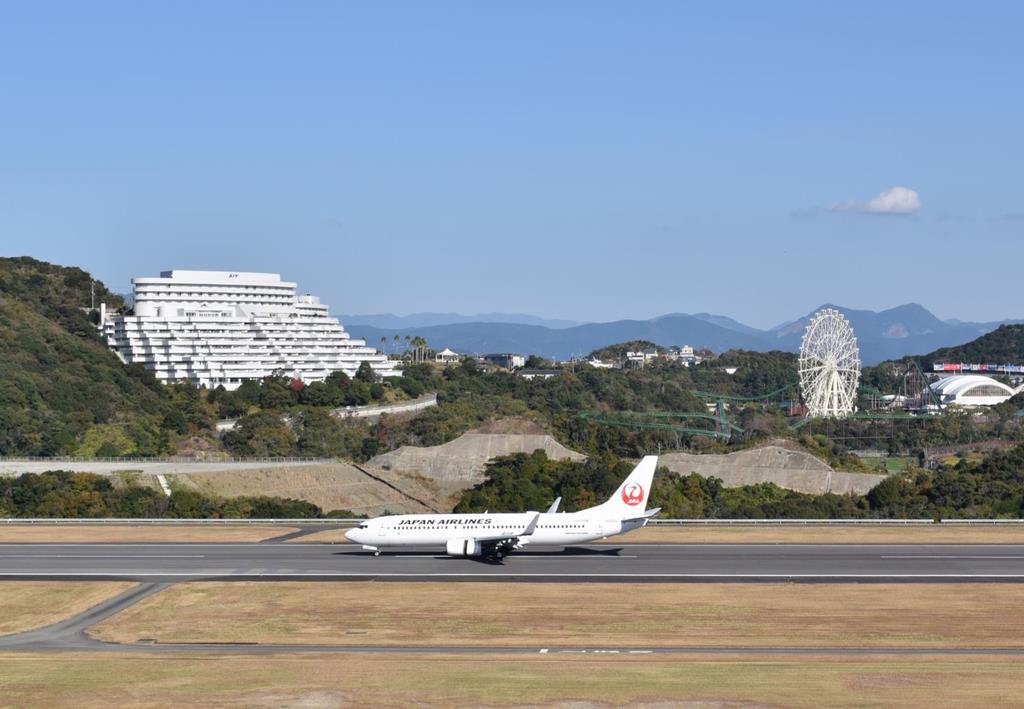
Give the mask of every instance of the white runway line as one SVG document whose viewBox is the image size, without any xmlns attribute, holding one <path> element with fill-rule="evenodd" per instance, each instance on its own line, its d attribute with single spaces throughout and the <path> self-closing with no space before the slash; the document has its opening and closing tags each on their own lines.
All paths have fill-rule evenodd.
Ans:
<svg viewBox="0 0 1024 709">
<path fill-rule="evenodd" d="M 197 559 L 206 558 L 206 555 L 88 555 L 66 554 L 22 554 L 20 555 L 0 555 L 0 559 L 110 559 Z"/>
<path fill-rule="evenodd" d="M 236 578 L 285 579 L 310 578 L 316 579 L 339 578 L 474 578 L 484 579 L 517 578 L 579 578 L 586 579 L 605 578 L 628 579 L 714 579 L 729 578 L 752 579 L 907 579 L 948 580 L 953 579 L 1024 580 L 1024 574 L 974 574 L 970 573 L 916 574 L 879 573 L 871 574 L 845 573 L 698 573 L 554 573 L 511 572 L 505 573 L 456 573 L 376 572 L 323 572 L 287 573 L 240 572 L 226 569 L 195 572 L 129 572 L 123 571 L 91 572 L 25 571 L 12 572 L 0 570 L 0 578 L 14 577 L 103 578 L 114 576 L 157 578 L 187 578 L 198 579 L 218 577 Z"/>
<path fill-rule="evenodd" d="M 1000 556 L 992 555 L 884 555 L 879 557 L 883 559 L 995 559 L 999 560 L 1016 559 L 1024 559 L 1024 555 L 1007 556 L 1005 555 Z"/>
</svg>

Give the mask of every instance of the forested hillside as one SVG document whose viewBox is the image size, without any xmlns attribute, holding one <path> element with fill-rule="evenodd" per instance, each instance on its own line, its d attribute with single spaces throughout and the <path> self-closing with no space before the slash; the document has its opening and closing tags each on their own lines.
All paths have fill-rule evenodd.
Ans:
<svg viewBox="0 0 1024 709">
<path fill-rule="evenodd" d="M 0 296 L 21 302 L 34 311 L 72 333 L 99 341 L 99 337 L 84 309 L 92 305 L 94 296 L 97 307 L 102 302 L 115 309 L 123 306 L 123 299 L 110 291 L 102 282 L 93 280 L 90 274 L 80 268 L 55 265 L 28 257 L 0 257 Z"/>
<path fill-rule="evenodd" d="M 915 519 L 966 518 L 1024 518 L 1024 445 L 992 454 L 977 464 L 963 462 L 935 471 L 916 469 L 890 477 L 863 496 L 826 494 L 812 495 L 785 490 L 769 483 L 725 489 L 719 480 L 695 475 L 675 476 L 662 467 L 655 477 L 649 506 L 662 508 L 662 518 L 794 518 L 811 519 L 876 518 Z M 565 510 L 570 512 L 602 503 L 612 494 L 633 465 L 611 456 L 595 457 L 583 462 L 551 461 L 540 451 L 531 455 L 519 454 L 497 459 L 487 467 L 485 481 L 465 493 L 454 510 L 458 512 L 485 509 L 531 510 L 546 508 L 555 497 L 562 496 Z"/>
<path fill-rule="evenodd" d="M 41 474 L 27 474 L 14 478 L 0 478 L 0 517 L 137 518 L 302 518 L 322 517 L 323 513 L 316 505 L 300 500 L 260 496 L 225 499 L 206 495 L 192 490 L 175 489 L 169 497 L 156 489 L 130 483 L 116 485 L 110 477 L 84 473 L 54 471 Z M 342 510 L 335 516 L 352 517 L 352 512 Z"/>
<path fill-rule="evenodd" d="M 1024 364 L 1024 325 L 1001 325 L 997 329 L 963 345 L 951 347 L 942 348 L 919 358 L 923 367 L 929 367 L 935 362 L 969 363 Z"/>
<path fill-rule="evenodd" d="M 91 277 L 78 268 L 65 268 L 25 258 L 0 259 L 0 454 L 58 455 L 76 453 L 84 446 L 94 453 L 106 444 L 106 453 L 116 455 L 131 452 L 152 455 L 167 451 L 167 435 L 161 424 L 172 410 L 172 397 L 143 370 L 126 368 L 105 346 L 82 307 L 89 303 Z M 96 296 L 114 304 L 121 302 L 100 283 L 96 283 Z"/>
</svg>

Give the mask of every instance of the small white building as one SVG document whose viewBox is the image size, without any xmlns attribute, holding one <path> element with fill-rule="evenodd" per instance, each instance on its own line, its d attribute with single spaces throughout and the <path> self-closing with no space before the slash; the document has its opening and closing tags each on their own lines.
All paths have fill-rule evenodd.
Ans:
<svg viewBox="0 0 1024 709">
<path fill-rule="evenodd" d="M 512 353 L 493 353 L 482 355 L 485 361 L 500 367 L 510 370 L 521 368 L 525 366 L 526 360 L 526 356 Z"/>
<path fill-rule="evenodd" d="M 1014 389 L 990 377 L 979 375 L 956 375 L 940 379 L 929 386 L 936 393 L 943 405 L 952 405 L 968 407 L 993 406 L 1004 402 L 1021 392 L 1024 386 Z"/>
<path fill-rule="evenodd" d="M 701 362 L 701 358 L 696 354 L 694 348 L 688 344 L 683 346 L 670 348 L 669 353 L 669 358 L 674 360 L 683 365 L 688 367 Z"/>
<path fill-rule="evenodd" d="M 450 365 L 459 363 L 462 359 L 462 355 L 448 348 L 446 348 L 435 354 L 435 362 L 445 365 Z"/>
<path fill-rule="evenodd" d="M 562 372 L 556 369 L 521 369 L 516 374 L 526 380 L 543 379 L 548 379 L 559 376 Z"/>
</svg>

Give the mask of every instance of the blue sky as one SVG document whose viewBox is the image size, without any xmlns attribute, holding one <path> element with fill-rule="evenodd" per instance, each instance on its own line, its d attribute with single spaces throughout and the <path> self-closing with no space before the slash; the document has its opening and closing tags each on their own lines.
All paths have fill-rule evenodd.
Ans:
<svg viewBox="0 0 1024 709">
<path fill-rule="evenodd" d="M 827 301 L 875 309 L 917 300 L 943 317 L 982 320 L 1024 316 L 1019 275 L 1024 254 L 1024 3 L 927 2 L 641 2 L 97 3 L 5 3 L 0 9 L 0 252 L 83 266 L 118 290 L 127 290 L 130 277 L 173 267 L 278 271 L 326 300 L 335 312 L 504 311 L 592 321 L 709 310 L 767 327 Z"/>
</svg>

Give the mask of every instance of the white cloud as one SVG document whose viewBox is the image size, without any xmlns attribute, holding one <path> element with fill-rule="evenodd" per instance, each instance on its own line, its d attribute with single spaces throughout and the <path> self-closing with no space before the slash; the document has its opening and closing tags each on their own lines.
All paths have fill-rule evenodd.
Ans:
<svg viewBox="0 0 1024 709">
<path fill-rule="evenodd" d="M 922 204 L 917 191 L 904 187 L 896 186 L 882 192 L 876 197 L 866 202 L 850 201 L 829 206 L 829 211 L 846 212 L 853 212 L 882 215 L 910 215 L 920 211 Z"/>
</svg>

